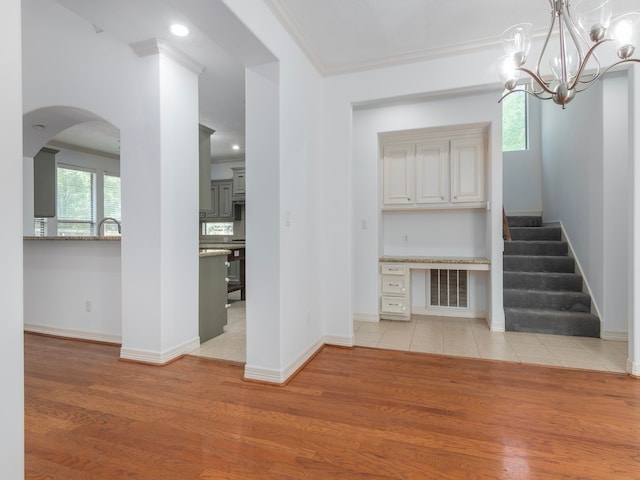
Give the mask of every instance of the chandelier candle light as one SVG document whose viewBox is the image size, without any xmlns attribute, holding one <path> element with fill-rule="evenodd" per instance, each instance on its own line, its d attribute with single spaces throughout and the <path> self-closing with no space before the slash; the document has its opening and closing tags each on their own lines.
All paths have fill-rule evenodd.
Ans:
<svg viewBox="0 0 640 480">
<path fill-rule="evenodd" d="M 564 108 L 574 97 L 576 93 L 586 89 L 613 67 L 628 62 L 640 62 L 640 59 L 632 57 L 640 40 L 640 12 L 627 13 L 612 20 L 611 0 L 579 0 L 575 2 L 575 12 L 570 0 L 549 0 L 551 10 L 551 23 L 534 71 L 524 66 L 531 46 L 532 28 L 530 23 L 518 24 L 506 30 L 501 37 L 506 55 L 499 60 L 499 70 L 506 92 L 500 101 L 510 94 L 516 92 L 516 88 L 525 74 L 531 77 L 531 84 L 523 91 L 541 99 L 551 99 Z M 608 66 L 603 66 L 596 52 L 606 54 L 605 44 L 615 45 L 614 62 Z M 558 48 L 551 53 L 550 40 L 557 24 L 559 43 Z M 541 71 L 542 60 L 547 58 L 552 75 Z"/>
</svg>

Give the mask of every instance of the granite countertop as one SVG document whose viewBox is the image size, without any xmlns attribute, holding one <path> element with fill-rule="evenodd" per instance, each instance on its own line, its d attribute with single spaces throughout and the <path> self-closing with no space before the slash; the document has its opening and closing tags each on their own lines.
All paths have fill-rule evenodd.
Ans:
<svg viewBox="0 0 640 480">
<path fill-rule="evenodd" d="M 59 241 L 120 241 L 122 236 L 110 235 L 108 236 L 24 236 L 23 239 L 26 240 Z"/>
<path fill-rule="evenodd" d="M 445 264 L 463 264 L 490 265 L 490 260 L 485 257 L 438 257 L 416 256 L 384 256 L 379 258 L 379 262 L 400 263 L 422 263 Z"/>
<path fill-rule="evenodd" d="M 227 249 L 202 249 L 202 247 L 199 253 L 199 257 L 202 258 L 219 256 L 223 256 L 225 257 L 232 253 L 231 250 Z"/>
<path fill-rule="evenodd" d="M 233 242 L 225 243 L 204 241 L 200 241 L 199 245 L 201 249 L 218 249 L 235 250 L 245 248 L 246 243 Z"/>
</svg>

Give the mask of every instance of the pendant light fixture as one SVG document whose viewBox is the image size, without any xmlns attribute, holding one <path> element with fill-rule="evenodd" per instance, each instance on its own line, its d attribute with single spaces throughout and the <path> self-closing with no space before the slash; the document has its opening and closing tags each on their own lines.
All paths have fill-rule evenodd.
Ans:
<svg viewBox="0 0 640 480">
<path fill-rule="evenodd" d="M 548 0 L 551 8 L 551 21 L 541 52 L 533 69 L 526 66 L 531 44 L 533 26 L 529 23 L 518 24 L 506 30 L 501 37 L 506 55 L 499 60 L 499 71 L 506 91 L 502 98 L 517 91 L 516 86 L 529 76 L 531 82 L 524 91 L 540 99 L 551 99 L 564 108 L 579 92 L 586 89 L 613 67 L 628 62 L 640 62 L 640 58 L 633 56 L 640 44 L 640 12 L 627 13 L 613 20 L 611 0 Z M 598 56 L 601 52 L 614 58 L 610 65 L 604 66 Z M 604 45 L 614 45 L 615 53 L 607 49 Z M 557 31 L 558 45 L 553 44 L 557 38 L 553 34 Z"/>
</svg>

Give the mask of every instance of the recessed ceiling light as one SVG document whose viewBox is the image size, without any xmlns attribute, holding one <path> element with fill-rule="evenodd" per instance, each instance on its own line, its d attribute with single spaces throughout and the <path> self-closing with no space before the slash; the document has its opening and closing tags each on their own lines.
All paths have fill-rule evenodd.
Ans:
<svg viewBox="0 0 640 480">
<path fill-rule="evenodd" d="M 186 26 L 179 24 L 174 24 L 170 26 L 170 32 L 175 35 L 178 36 L 183 37 L 188 35 L 189 34 L 189 30 Z"/>
<path fill-rule="evenodd" d="M 240 149 L 239 145 L 235 144 L 232 147 L 233 150 L 238 150 Z"/>
</svg>

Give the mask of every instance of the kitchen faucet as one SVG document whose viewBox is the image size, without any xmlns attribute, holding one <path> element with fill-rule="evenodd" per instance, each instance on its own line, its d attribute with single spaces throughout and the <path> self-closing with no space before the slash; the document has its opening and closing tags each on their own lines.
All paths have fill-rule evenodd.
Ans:
<svg viewBox="0 0 640 480">
<path fill-rule="evenodd" d="M 104 236 L 104 231 L 102 235 L 100 233 L 101 228 L 105 222 L 105 221 L 109 220 L 115 222 L 117 226 L 118 230 L 118 233 L 121 234 L 121 223 L 116 219 L 112 217 L 106 217 L 102 219 L 98 225 L 98 236 Z"/>
</svg>

